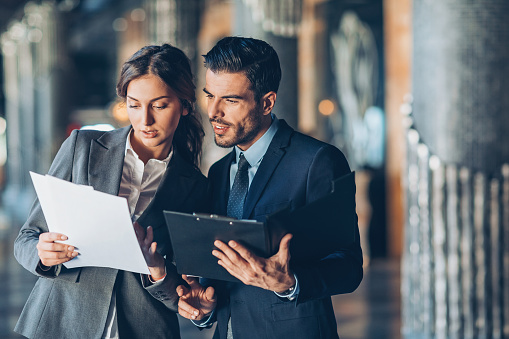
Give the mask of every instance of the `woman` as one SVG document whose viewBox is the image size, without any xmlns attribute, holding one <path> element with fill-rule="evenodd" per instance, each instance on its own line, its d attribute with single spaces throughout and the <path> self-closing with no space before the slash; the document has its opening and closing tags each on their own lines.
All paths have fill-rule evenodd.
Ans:
<svg viewBox="0 0 509 339">
<path fill-rule="evenodd" d="M 30 338 L 180 338 L 176 314 L 178 298 L 174 290 L 181 281 L 172 262 L 172 250 L 162 210 L 171 210 L 190 213 L 206 211 L 207 189 L 206 179 L 197 168 L 203 137 L 203 129 L 194 112 L 195 92 L 189 61 L 182 51 L 169 45 L 143 47 L 123 65 L 116 93 L 125 100 L 131 126 L 109 132 L 91 131 L 74 131 L 61 147 L 50 169 L 49 174 L 75 183 L 93 186 L 97 190 L 127 198 L 137 235 L 150 271 L 150 276 L 107 268 L 89 267 L 66 269 L 62 264 L 77 256 L 79 249 L 54 241 L 67 239 L 66 235 L 49 232 L 39 202 L 35 202 L 28 219 L 15 242 L 15 257 L 28 270 L 39 277 L 14 330 Z"/>
</svg>

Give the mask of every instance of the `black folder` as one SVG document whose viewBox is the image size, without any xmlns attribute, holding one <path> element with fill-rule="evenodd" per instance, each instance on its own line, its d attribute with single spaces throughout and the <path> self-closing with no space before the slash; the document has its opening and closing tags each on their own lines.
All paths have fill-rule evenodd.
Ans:
<svg viewBox="0 0 509 339">
<path fill-rule="evenodd" d="M 333 181 L 333 188 L 331 193 L 305 206 L 292 210 L 290 206 L 267 216 L 265 223 L 248 220 L 237 220 L 232 218 L 214 215 L 190 214 L 168 211 L 164 211 L 174 253 L 178 273 L 214 279 L 239 282 L 217 263 L 218 259 L 212 255 L 214 240 L 220 240 L 226 243 L 230 240 L 234 240 L 246 246 L 258 256 L 268 257 L 278 252 L 280 239 L 287 233 L 293 233 L 293 238 L 290 244 L 291 259 L 293 263 L 305 263 L 320 259 L 353 243 L 357 235 L 357 216 L 355 210 L 355 183 L 354 172 Z"/>
</svg>

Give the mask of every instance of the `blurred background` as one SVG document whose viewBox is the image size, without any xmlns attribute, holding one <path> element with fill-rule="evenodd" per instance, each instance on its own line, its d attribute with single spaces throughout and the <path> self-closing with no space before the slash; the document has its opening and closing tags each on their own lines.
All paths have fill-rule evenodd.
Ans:
<svg viewBox="0 0 509 339">
<path fill-rule="evenodd" d="M 207 136 L 201 166 L 203 172 L 228 151 L 214 145 L 205 110 L 203 55 L 223 36 L 234 35 L 253 37 L 269 42 L 277 51 L 284 72 L 274 113 L 300 131 L 337 146 L 346 154 L 352 169 L 356 171 L 358 215 L 365 261 L 365 278 L 356 293 L 332 297 L 341 338 L 509 338 L 509 135 L 509 122 L 509 2 L 502 0 L 169 0 L 0 0 L 0 338 L 18 338 L 12 330 L 36 279 L 18 265 L 12 254 L 12 243 L 26 217 L 35 196 L 28 172 L 46 173 L 62 141 L 76 128 L 111 129 L 128 125 L 127 115 L 116 98 L 115 87 L 121 64 L 135 51 L 148 44 L 170 43 L 184 50 L 191 60 L 197 86 L 198 103 Z M 182 338 L 211 338 L 211 331 L 198 331 L 182 320 Z"/>
</svg>

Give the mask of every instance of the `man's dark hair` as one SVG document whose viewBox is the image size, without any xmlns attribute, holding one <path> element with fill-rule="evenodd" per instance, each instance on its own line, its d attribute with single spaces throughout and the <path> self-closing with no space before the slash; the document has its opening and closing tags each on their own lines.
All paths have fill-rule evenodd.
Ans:
<svg viewBox="0 0 509 339">
<path fill-rule="evenodd" d="M 251 83 L 251 89 L 254 93 L 255 100 L 259 101 L 262 96 L 271 91 L 277 92 L 281 78 L 281 71 L 279 59 L 274 49 L 267 43 L 261 40 L 251 38 L 239 37 L 225 37 L 218 42 L 206 55 L 203 55 L 205 59 L 205 67 L 215 73 L 220 72 L 234 73 L 239 72 L 243 72 Z"/>
</svg>

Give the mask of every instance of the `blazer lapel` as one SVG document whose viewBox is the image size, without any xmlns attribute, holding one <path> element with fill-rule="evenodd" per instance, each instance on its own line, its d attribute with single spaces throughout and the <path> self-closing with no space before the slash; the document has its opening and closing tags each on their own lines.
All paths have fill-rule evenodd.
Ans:
<svg viewBox="0 0 509 339">
<path fill-rule="evenodd" d="M 221 169 L 220 177 L 218 183 L 210 183 L 219 188 L 219 192 L 217 206 L 219 208 L 214 208 L 214 211 L 218 214 L 223 215 L 227 215 L 227 206 L 229 197 L 230 187 L 230 169 L 231 165 L 235 158 L 235 150 L 233 149 L 231 153 L 224 159 L 224 165 Z"/>
<path fill-rule="evenodd" d="M 290 138 L 294 130 L 283 120 L 279 120 L 280 125 L 278 130 L 274 136 L 267 150 L 252 182 L 249 189 L 244 206 L 243 218 L 249 218 L 255 206 L 262 194 L 267 184 L 285 153 L 285 148 L 288 146 Z"/>
<path fill-rule="evenodd" d="M 89 184 L 99 191 L 114 195 L 118 195 L 122 174 L 127 136 L 131 128 L 131 126 L 105 133 L 97 139 L 91 141 L 91 147 L 88 173 L 89 179 Z"/>
<path fill-rule="evenodd" d="M 180 157 L 176 148 L 174 146 L 174 152 L 170 161 L 161 183 L 158 188 L 154 197 L 148 206 L 138 220 L 139 224 L 146 226 L 151 225 L 154 227 L 164 222 L 163 215 L 160 211 L 165 210 L 169 210 L 178 211 L 182 203 L 186 201 L 188 196 L 191 192 L 196 181 L 192 175 L 194 168 Z"/>
</svg>

